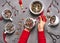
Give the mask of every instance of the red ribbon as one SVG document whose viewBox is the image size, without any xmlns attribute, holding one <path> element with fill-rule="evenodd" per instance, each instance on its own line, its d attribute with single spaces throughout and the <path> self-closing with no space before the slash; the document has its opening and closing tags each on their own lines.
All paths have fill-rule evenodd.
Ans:
<svg viewBox="0 0 60 43">
<path fill-rule="evenodd" d="M 3 19 L 2 15 L 1 17 L 0 15 L 0 21 L 4 20 Z"/>
<path fill-rule="evenodd" d="M 20 7 L 22 4 L 22 0 L 19 0 Z"/>
<path fill-rule="evenodd" d="M 42 20 L 45 22 L 47 21 L 45 14 L 44 16 L 44 12 L 43 10 L 40 14 L 40 16 L 38 18 L 39 20 L 41 15 Z"/>
<path fill-rule="evenodd" d="M 6 39 L 5 41 L 6 35 L 3 31 L 3 39 L 5 43 L 7 43 Z"/>
</svg>

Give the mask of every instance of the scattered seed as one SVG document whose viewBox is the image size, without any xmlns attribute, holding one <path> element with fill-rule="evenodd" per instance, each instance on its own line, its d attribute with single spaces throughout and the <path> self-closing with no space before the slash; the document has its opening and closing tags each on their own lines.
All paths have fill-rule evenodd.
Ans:
<svg viewBox="0 0 60 43">
<path fill-rule="evenodd" d="M 19 26 L 22 26 L 22 23 L 19 23 Z"/>
<path fill-rule="evenodd" d="M 21 27 L 18 27 L 17 30 L 21 30 Z"/>
<path fill-rule="evenodd" d="M 47 13 L 51 11 L 49 10 L 48 8 Z"/>
<path fill-rule="evenodd" d="M 16 32 L 16 35 L 19 35 L 19 32 Z"/>
<path fill-rule="evenodd" d="M 25 11 L 22 12 L 25 13 Z"/>
<path fill-rule="evenodd" d="M 0 21 L 4 20 L 3 19 L 2 15 L 1 17 L 0 15 Z"/>
<path fill-rule="evenodd" d="M 51 6 L 50 4 L 49 9 Z"/>
<path fill-rule="evenodd" d="M 13 15 L 16 16 L 16 14 Z"/>
<path fill-rule="evenodd" d="M 27 9 L 27 8 L 28 7 L 24 8 Z"/>
<path fill-rule="evenodd" d="M 20 23 L 22 23 L 22 21 L 17 22 Z"/>
<path fill-rule="evenodd" d="M 24 20 L 24 18 L 20 19 L 23 20 Z"/>
<path fill-rule="evenodd" d="M 59 3 L 56 4 L 59 5 Z"/>
</svg>

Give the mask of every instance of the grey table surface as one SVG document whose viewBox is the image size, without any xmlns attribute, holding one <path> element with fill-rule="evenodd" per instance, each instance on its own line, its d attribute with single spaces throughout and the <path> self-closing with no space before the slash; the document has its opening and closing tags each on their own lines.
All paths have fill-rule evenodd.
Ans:
<svg viewBox="0 0 60 43">
<path fill-rule="evenodd" d="M 16 15 L 15 17 L 13 13 L 13 22 L 11 22 L 15 25 L 16 29 L 20 26 L 18 26 L 18 21 L 20 21 L 21 20 L 23 25 L 24 20 L 23 22 L 21 19 L 23 18 L 32 17 L 33 18 L 37 18 L 37 17 L 30 14 L 29 12 L 29 5 L 32 0 L 23 0 L 23 10 L 26 12 L 23 13 L 20 7 L 18 2 L 20 1 L 17 0 L 7 0 L 12 2 L 10 3 L 14 6 L 16 6 L 16 7 L 19 11 L 20 12 L 16 14 Z M 27 43 L 38 43 L 38 39 L 37 36 L 38 38 L 37 33 L 37 25 L 36 25 L 34 30 L 32 31 L 30 35 Z M 23 29 L 24 29 L 22 25 L 21 27 L 21 29 L 19 31 L 20 35 L 16 35 L 14 34 L 10 36 L 7 35 L 6 39 L 8 43 L 17 43 L 18 41 L 18 39 L 21 34 Z M 55 34 L 56 34 L 60 35 L 60 22 L 59 25 L 56 27 L 48 27 L 48 21 L 45 26 L 45 30 L 46 29 Z M 3 20 L 4 21 L 0 21 L 0 43 L 4 43 L 3 39 L 2 34 L 4 27 L 7 22 Z M 3 4 L 5 3 L 5 0 L 0 0 L 0 14 L 1 16 L 2 12 L 5 8 L 11 9 L 12 12 L 11 6 L 10 8 L 8 5 L 7 3 L 3 8 L 2 5 Z M 44 4 L 44 14 L 46 14 L 47 9 L 52 0 L 41 0 Z M 55 9 L 52 5 L 51 10 L 50 16 L 51 15 L 57 15 L 60 19 L 60 12 L 58 15 L 57 10 L 58 9 Z M 52 40 L 49 35 L 45 32 L 46 39 L 46 43 L 53 43 Z M 59 40 L 58 38 L 56 43 L 60 43 L 60 38 Z M 60 9 L 60 3 L 59 4 L 58 8 Z M 59 2 L 60 0 L 58 0 L 56 1 Z M 27 7 L 28 9 L 24 9 Z M 17 29 L 16 31 L 18 31 Z M 13 11 L 14 11 L 14 10 L 13 9 Z"/>
</svg>

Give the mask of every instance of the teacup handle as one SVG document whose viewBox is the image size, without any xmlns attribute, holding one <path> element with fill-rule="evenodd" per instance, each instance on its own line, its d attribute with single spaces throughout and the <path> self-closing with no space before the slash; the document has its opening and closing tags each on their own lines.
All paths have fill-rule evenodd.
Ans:
<svg viewBox="0 0 60 43">
<path fill-rule="evenodd" d="M 7 32 L 8 31 L 3 32 L 6 34 Z"/>
<path fill-rule="evenodd" d="M 33 20 L 33 25 L 34 27 L 36 23 L 36 19 L 31 18 L 29 18 Z"/>
<path fill-rule="evenodd" d="M 14 19 L 10 18 L 11 21 L 14 21 L 12 20 Z"/>
</svg>

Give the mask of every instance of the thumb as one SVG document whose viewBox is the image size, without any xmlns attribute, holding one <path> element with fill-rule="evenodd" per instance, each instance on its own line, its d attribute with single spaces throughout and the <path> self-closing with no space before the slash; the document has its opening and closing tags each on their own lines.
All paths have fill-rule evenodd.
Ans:
<svg viewBox="0 0 60 43">
<path fill-rule="evenodd" d="M 39 15 L 40 21 L 42 21 L 42 17 L 40 16 Z"/>
</svg>

